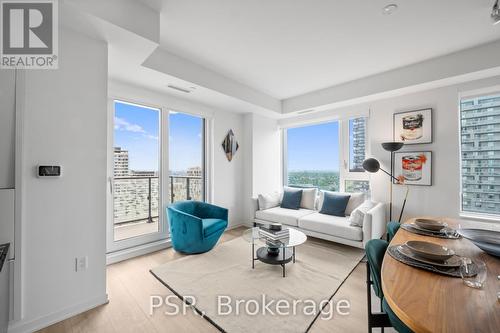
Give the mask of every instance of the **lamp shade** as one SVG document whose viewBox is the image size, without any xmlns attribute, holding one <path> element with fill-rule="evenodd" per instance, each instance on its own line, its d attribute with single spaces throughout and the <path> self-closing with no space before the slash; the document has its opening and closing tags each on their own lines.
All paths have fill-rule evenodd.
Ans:
<svg viewBox="0 0 500 333">
<path fill-rule="evenodd" d="M 374 173 L 379 171 L 380 169 L 380 165 L 379 161 L 374 158 L 369 158 L 364 160 L 362 165 L 364 170 L 368 171 L 366 172 Z"/>
<path fill-rule="evenodd" d="M 391 152 L 397 151 L 398 150 L 402 148 L 404 144 L 403 142 L 385 142 L 381 144 L 384 150 Z"/>
</svg>

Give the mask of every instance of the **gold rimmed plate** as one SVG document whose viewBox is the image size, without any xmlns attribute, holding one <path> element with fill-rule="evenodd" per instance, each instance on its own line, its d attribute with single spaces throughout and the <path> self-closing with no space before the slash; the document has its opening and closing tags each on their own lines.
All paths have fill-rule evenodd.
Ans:
<svg viewBox="0 0 500 333">
<path fill-rule="evenodd" d="M 411 250 L 404 244 L 397 246 L 398 252 L 404 256 L 422 263 L 442 267 L 459 267 L 461 264 L 461 259 L 459 256 L 455 255 L 448 259 L 444 261 L 436 261 L 421 257 L 416 254 Z"/>
</svg>

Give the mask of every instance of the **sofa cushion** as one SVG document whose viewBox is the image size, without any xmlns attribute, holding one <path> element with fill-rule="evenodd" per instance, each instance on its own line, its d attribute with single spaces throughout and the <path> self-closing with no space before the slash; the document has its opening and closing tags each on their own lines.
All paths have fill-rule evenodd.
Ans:
<svg viewBox="0 0 500 333">
<path fill-rule="evenodd" d="M 325 192 L 324 195 L 323 203 L 321 208 L 320 213 L 334 216 L 345 217 L 345 212 L 347 205 L 349 201 L 350 195 L 335 194 L 330 192 Z"/>
<path fill-rule="evenodd" d="M 274 207 L 266 210 L 260 210 L 255 213 L 255 216 L 257 219 L 271 222 L 280 223 L 292 226 L 298 226 L 298 219 L 313 213 L 315 212 L 312 210 L 301 209 L 295 210 L 278 207 Z"/>
<path fill-rule="evenodd" d="M 358 227 L 349 226 L 348 218 L 328 215 L 319 213 L 313 213 L 299 219 L 298 226 L 303 229 L 321 233 L 346 239 L 356 241 L 362 241 L 363 237 L 363 230 Z"/>
<path fill-rule="evenodd" d="M 350 215 L 354 210 L 356 208 L 362 204 L 365 200 L 365 194 L 363 193 L 354 193 L 342 192 L 324 191 L 320 191 L 318 206 L 318 210 L 321 210 L 324 198 L 324 196 L 325 192 L 330 193 L 342 195 L 350 195 L 349 201 L 345 210 L 345 215 Z"/>
<path fill-rule="evenodd" d="M 258 197 L 259 210 L 263 210 L 279 206 L 280 205 L 281 197 L 281 193 L 277 192 L 272 192 L 274 193 L 266 194 L 259 194 Z"/>
<path fill-rule="evenodd" d="M 300 204 L 302 196 L 302 189 L 297 189 L 286 187 L 284 190 L 284 192 L 281 204 L 281 208 L 284 208 L 297 210 L 300 208 Z"/>
</svg>

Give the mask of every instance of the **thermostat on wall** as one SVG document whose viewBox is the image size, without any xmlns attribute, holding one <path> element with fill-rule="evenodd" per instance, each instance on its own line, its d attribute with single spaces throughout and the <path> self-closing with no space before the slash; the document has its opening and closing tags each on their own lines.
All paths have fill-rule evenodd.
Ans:
<svg viewBox="0 0 500 333">
<path fill-rule="evenodd" d="M 44 166 L 40 165 L 39 167 L 38 165 L 38 177 L 60 177 L 61 175 L 61 166 Z"/>
</svg>

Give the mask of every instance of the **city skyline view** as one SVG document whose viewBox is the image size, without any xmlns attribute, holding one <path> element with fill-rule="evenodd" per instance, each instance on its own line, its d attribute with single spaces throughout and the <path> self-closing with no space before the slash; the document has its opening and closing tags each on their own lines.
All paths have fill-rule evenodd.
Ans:
<svg viewBox="0 0 500 333">
<path fill-rule="evenodd" d="M 156 109 L 120 101 L 115 101 L 114 130 L 114 146 L 128 151 L 129 161 L 128 160 L 130 170 L 159 171 L 159 140 L 160 118 L 160 110 Z"/>
</svg>

